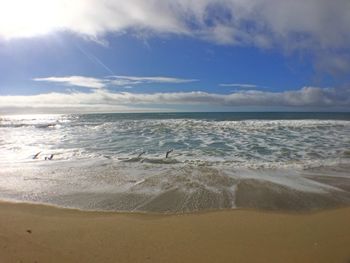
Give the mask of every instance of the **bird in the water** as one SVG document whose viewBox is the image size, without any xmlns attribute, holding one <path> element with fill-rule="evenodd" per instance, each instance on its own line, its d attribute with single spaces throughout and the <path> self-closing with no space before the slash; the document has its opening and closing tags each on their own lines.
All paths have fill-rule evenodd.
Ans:
<svg viewBox="0 0 350 263">
<path fill-rule="evenodd" d="M 142 155 L 146 153 L 147 152 L 142 152 L 136 157 L 139 158 L 142 156 Z"/>
<path fill-rule="evenodd" d="M 41 152 L 41 151 L 37 153 L 33 156 L 32 160 L 33 159 L 37 159 L 38 157 Z"/>
<path fill-rule="evenodd" d="M 167 151 L 166 154 L 165 158 L 168 158 L 169 154 L 174 150 L 172 149 L 171 149 Z"/>
<path fill-rule="evenodd" d="M 52 160 L 54 155 L 55 154 L 51 154 L 49 157 L 45 157 L 45 160 Z"/>
</svg>

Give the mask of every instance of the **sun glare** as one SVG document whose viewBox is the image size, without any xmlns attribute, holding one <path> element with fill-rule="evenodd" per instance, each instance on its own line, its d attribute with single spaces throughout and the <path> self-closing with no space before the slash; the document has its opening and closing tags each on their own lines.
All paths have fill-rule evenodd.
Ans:
<svg viewBox="0 0 350 263">
<path fill-rule="evenodd" d="M 30 1 L 22 0 L 0 0 L 0 31 L 5 38 L 24 37 L 30 37 L 47 33 L 55 29 L 59 29 L 60 22 L 63 18 L 65 14 L 65 6 L 64 1 L 34 0 Z"/>
</svg>

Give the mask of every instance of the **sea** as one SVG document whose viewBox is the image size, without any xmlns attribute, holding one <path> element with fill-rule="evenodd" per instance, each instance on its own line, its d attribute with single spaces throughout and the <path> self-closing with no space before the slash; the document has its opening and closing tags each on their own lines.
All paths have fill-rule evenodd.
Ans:
<svg viewBox="0 0 350 263">
<path fill-rule="evenodd" d="M 239 112 L 229 113 L 137 113 L 21 115 L 0 115 L 0 200 L 18 202 L 37 203 L 84 210 L 162 213 L 181 213 L 239 208 L 273 210 L 306 211 L 350 205 L 350 113 Z"/>
</svg>

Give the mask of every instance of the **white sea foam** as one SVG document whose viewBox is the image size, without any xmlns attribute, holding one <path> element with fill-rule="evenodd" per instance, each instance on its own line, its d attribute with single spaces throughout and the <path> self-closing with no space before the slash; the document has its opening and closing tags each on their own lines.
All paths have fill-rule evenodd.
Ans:
<svg viewBox="0 0 350 263">
<path fill-rule="evenodd" d="M 350 165 L 349 151 L 350 147 L 350 120 L 250 120 L 180 119 L 140 118 L 109 115 L 43 115 L 26 117 L 18 116 L 0 118 L 0 198 L 12 198 L 16 200 L 39 201 L 81 208 L 127 210 L 157 210 L 161 196 L 164 200 L 180 198 L 178 203 L 169 204 L 169 211 L 185 211 L 205 208 L 236 207 L 235 196 L 241 180 L 265 181 L 295 191 L 324 195 L 346 191 L 336 186 L 311 179 L 307 176 L 322 175 L 323 167 L 337 167 Z M 346 170 L 339 171 L 328 169 L 325 175 L 350 179 Z M 107 196 L 115 196 L 120 201 L 113 205 L 106 201 Z M 169 149 L 173 149 L 168 158 L 164 155 Z M 49 161 L 44 159 L 52 155 L 53 159 Z M 38 153 L 37 158 L 32 158 Z"/>
</svg>

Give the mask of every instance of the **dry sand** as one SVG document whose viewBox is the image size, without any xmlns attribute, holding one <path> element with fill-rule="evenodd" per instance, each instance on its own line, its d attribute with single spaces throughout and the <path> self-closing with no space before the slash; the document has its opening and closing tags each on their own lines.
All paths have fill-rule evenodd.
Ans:
<svg viewBox="0 0 350 263">
<path fill-rule="evenodd" d="M 37 205 L 4 203 L 0 203 L 0 263 L 15 262 L 119 262 L 214 262 L 305 262 L 350 263 L 350 208 L 338 209 L 306 214 L 274 213 L 243 210 L 236 210 L 180 215 L 162 215 L 85 212 Z"/>
</svg>

